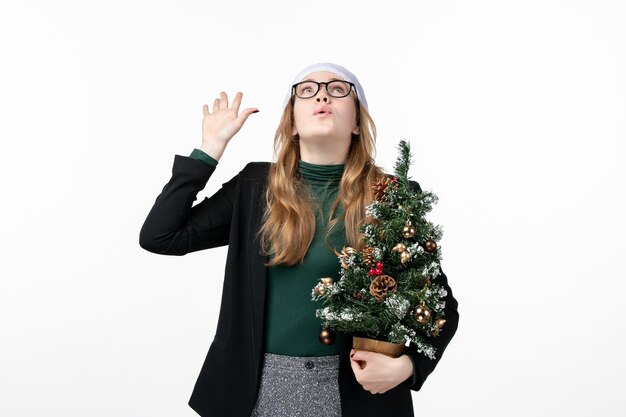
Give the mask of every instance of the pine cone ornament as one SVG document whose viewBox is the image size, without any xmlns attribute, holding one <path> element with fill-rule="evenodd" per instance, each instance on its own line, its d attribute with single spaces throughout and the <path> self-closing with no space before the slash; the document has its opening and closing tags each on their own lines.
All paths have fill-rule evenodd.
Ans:
<svg viewBox="0 0 626 417">
<path fill-rule="evenodd" d="M 386 200 L 385 192 L 388 186 L 391 181 L 392 180 L 387 177 L 379 179 L 372 187 L 372 190 L 374 199 L 381 202 Z"/>
<path fill-rule="evenodd" d="M 374 247 L 365 247 L 363 250 L 363 261 L 365 265 L 369 268 L 374 267 L 376 263 L 376 262 L 373 255 L 374 251 Z"/>
<path fill-rule="evenodd" d="M 370 294 L 378 301 L 382 301 L 387 295 L 389 293 L 395 292 L 397 288 L 396 282 L 394 278 L 388 275 L 380 275 L 373 279 L 370 285 Z"/>
</svg>

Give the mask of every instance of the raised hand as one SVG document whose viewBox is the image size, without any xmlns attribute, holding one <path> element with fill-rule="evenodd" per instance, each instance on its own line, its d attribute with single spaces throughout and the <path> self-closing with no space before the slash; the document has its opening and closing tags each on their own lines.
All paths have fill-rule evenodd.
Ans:
<svg viewBox="0 0 626 417">
<path fill-rule="evenodd" d="M 202 144 L 200 149 L 218 161 L 227 145 L 232 138 L 241 128 L 250 114 L 260 111 L 256 108 L 247 108 L 238 114 L 241 101 L 243 95 L 242 92 L 237 92 L 230 108 L 229 107 L 227 94 L 222 91 L 219 98 L 214 99 L 213 109 L 210 114 L 208 105 L 203 105 L 202 138 Z"/>
</svg>

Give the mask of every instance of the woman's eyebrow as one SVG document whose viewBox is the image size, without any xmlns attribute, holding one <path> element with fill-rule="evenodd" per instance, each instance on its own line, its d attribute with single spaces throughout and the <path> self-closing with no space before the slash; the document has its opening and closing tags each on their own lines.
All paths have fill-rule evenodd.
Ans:
<svg viewBox="0 0 626 417">
<path fill-rule="evenodd" d="M 339 80 L 343 81 L 342 79 L 338 78 L 332 78 L 329 80 L 327 81 L 332 81 Z M 304 79 L 303 81 L 316 81 L 311 78 L 306 78 L 308 79 Z"/>
</svg>

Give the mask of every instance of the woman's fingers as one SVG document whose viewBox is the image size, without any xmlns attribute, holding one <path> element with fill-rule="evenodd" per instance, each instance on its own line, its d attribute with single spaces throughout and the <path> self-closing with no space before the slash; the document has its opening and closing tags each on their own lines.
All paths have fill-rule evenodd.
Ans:
<svg viewBox="0 0 626 417">
<path fill-rule="evenodd" d="M 242 92 L 237 92 L 234 99 L 232 103 L 232 107 L 235 111 L 237 114 L 239 111 L 239 109 L 242 97 Z"/>
<path fill-rule="evenodd" d="M 242 99 L 243 95 L 241 91 L 237 92 L 233 100 L 231 109 L 228 108 L 228 98 L 226 93 L 223 90 L 220 94 L 220 97 L 215 99 L 213 105 L 213 110 L 211 114 L 219 113 L 221 110 L 233 110 L 235 114 L 238 114 Z M 238 115 L 237 119 L 239 120 L 237 122 L 241 127 L 250 114 L 258 112 L 258 108 L 246 108 L 242 113 Z M 205 116 L 209 116 L 208 106 L 205 104 L 203 108 L 203 112 Z"/>
<path fill-rule="evenodd" d="M 213 106 L 213 113 L 214 113 L 220 110 L 230 110 L 228 107 L 228 98 L 226 93 L 222 91 L 220 94 L 220 98 L 215 98 Z M 233 100 L 231 109 L 235 111 L 236 114 L 239 113 L 239 109 L 241 104 L 243 93 L 239 91 L 236 94 Z M 258 109 L 254 108 L 248 108 L 244 110 L 245 114 L 243 112 L 239 116 L 245 120 L 251 113 L 255 113 L 259 111 Z M 205 115 L 208 115 L 208 105 L 207 110 Z"/>
<path fill-rule="evenodd" d="M 228 109 L 228 99 L 226 93 L 222 91 L 220 94 L 220 109 Z"/>
<path fill-rule="evenodd" d="M 258 109 L 252 108 L 247 108 L 239 115 L 238 119 L 240 119 L 240 124 L 243 125 L 249 116 L 253 113 L 255 113 L 259 111 Z"/>
<path fill-rule="evenodd" d="M 220 110 L 229 110 L 228 105 L 228 96 L 224 91 L 220 92 L 220 97 L 214 100 L 213 108 L 213 112 Z M 231 108 L 238 114 L 241 103 L 243 94 L 242 92 L 237 92 L 233 100 Z M 208 106 L 207 109 L 208 112 Z M 207 114 L 209 113 L 204 113 Z"/>
</svg>

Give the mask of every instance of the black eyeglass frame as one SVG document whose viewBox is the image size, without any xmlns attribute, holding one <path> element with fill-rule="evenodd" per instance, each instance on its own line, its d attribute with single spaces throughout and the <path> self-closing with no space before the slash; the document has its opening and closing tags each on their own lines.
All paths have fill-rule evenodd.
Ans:
<svg viewBox="0 0 626 417">
<path fill-rule="evenodd" d="M 323 84 L 326 91 L 331 97 L 336 98 L 340 98 L 347 97 L 354 88 L 355 94 L 356 92 L 355 84 L 351 82 L 344 80 L 333 80 L 326 82 L 319 82 L 311 80 L 307 80 L 294 84 L 292 87 L 292 95 L 304 100 L 309 99 L 315 97 L 318 93 L 320 89 L 322 84 Z M 335 82 L 340 82 L 347 83 L 350 87 L 347 93 L 343 96 L 336 96 L 331 93 L 328 89 L 328 84 L 329 84 Z M 312 83 L 316 84 L 317 88 L 311 97 L 304 98 L 299 96 L 296 91 L 297 87 L 298 86 L 305 83 Z M 358 92 L 357 97 L 358 99 Z"/>
</svg>

